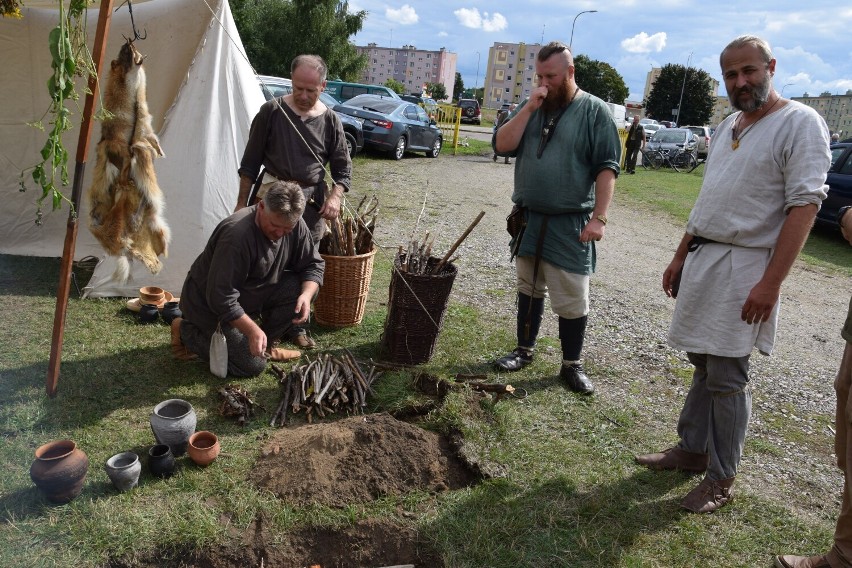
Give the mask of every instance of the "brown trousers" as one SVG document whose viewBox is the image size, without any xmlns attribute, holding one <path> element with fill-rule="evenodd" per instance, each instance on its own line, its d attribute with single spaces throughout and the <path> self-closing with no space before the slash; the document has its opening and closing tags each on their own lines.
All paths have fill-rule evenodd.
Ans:
<svg viewBox="0 0 852 568">
<path fill-rule="evenodd" d="M 852 440 L 852 383 L 852 342 L 847 341 L 840 367 L 835 382 L 835 389 L 837 396 L 835 449 L 839 467 L 844 473 L 844 484 L 841 511 L 836 525 L 834 546 L 826 557 L 833 568 L 852 568 L 852 486 Z"/>
</svg>

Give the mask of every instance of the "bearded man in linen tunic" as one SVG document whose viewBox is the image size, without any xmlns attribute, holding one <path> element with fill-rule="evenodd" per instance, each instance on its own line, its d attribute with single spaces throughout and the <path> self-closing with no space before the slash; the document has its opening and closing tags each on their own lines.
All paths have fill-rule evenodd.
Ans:
<svg viewBox="0 0 852 568">
<path fill-rule="evenodd" d="M 741 36 L 729 44 L 719 57 L 729 99 L 740 112 L 729 116 L 716 131 L 706 165 L 704 181 L 680 245 L 663 275 L 663 290 L 669 295 L 678 294 L 668 344 L 685 351 L 695 368 L 692 385 L 681 412 L 678 425 L 679 445 L 662 452 L 637 456 L 637 461 L 654 469 L 673 469 L 706 473 L 704 480 L 684 498 L 680 505 L 693 512 L 712 512 L 727 503 L 742 453 L 751 409 L 751 394 L 748 382 L 749 357 L 754 348 L 767 356 L 772 350 L 776 334 L 781 286 L 806 239 L 827 189 L 825 181 L 831 158 L 828 149 L 829 132 L 822 118 L 807 106 L 783 98 L 771 87 L 776 62 L 766 41 L 753 36 Z M 679 291 L 674 289 L 678 273 L 681 277 Z"/>
</svg>

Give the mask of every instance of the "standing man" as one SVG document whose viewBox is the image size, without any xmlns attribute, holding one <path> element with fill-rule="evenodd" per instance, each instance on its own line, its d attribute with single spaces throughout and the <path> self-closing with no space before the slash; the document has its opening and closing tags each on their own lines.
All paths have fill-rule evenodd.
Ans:
<svg viewBox="0 0 852 568">
<path fill-rule="evenodd" d="M 325 219 L 333 220 L 339 217 L 342 193 L 349 190 L 351 177 L 351 161 L 347 148 L 342 124 L 336 113 L 321 102 L 319 96 L 326 86 L 327 67 L 323 59 L 316 55 L 299 55 L 291 63 L 292 93 L 266 102 L 253 120 L 239 171 L 240 180 L 239 191 L 235 212 L 247 206 L 252 187 L 258 185 L 257 198 L 261 198 L 271 184 L 278 180 L 294 181 L 300 185 L 307 201 L 304 217 L 317 246 L 325 231 Z M 316 345 L 303 328 L 295 328 L 291 341 L 299 347 L 310 349 Z M 330 190 L 325 180 L 325 164 L 330 165 L 332 184 Z"/>
<path fill-rule="evenodd" d="M 841 335 L 846 342 L 845 348 L 834 385 L 837 397 L 836 404 L 836 421 L 835 450 L 838 466 L 844 473 L 844 482 L 842 504 L 835 531 L 833 548 L 825 555 L 806 557 L 785 555 L 776 557 L 775 562 L 776 568 L 849 568 L 852 564 L 852 486 L 852 473 L 850 469 L 852 463 L 852 298 Z M 852 245 L 852 216 L 849 205 L 840 209 L 838 220 L 844 238 Z"/>
<path fill-rule="evenodd" d="M 532 362 L 535 343 L 543 315 L 545 292 L 549 290 L 553 311 L 559 316 L 559 334 L 563 356 L 560 376 L 572 391 L 590 395 L 595 388 L 583 370 L 581 358 L 588 313 L 590 275 L 595 269 L 595 243 L 604 236 L 608 209 L 619 170 L 621 143 L 612 115 L 602 100 L 581 90 L 575 81 L 572 53 L 564 43 L 552 42 L 539 50 L 535 62 L 538 85 L 507 122 L 495 132 L 492 144 L 497 155 L 517 156 L 512 201 L 525 209 L 527 225 L 517 247 L 517 347 L 513 352 L 497 360 L 494 365 L 501 371 L 516 371 Z"/>
<path fill-rule="evenodd" d="M 645 146 L 645 134 L 644 127 L 640 124 L 638 115 L 634 115 L 633 120 L 628 132 L 626 143 L 626 149 L 627 153 L 625 166 L 628 174 L 635 174 L 636 161 L 641 148 Z"/>
<path fill-rule="evenodd" d="M 749 357 L 754 348 L 767 356 L 772 350 L 776 332 L 781 286 L 806 239 L 827 189 L 825 181 L 830 162 L 827 126 L 815 111 L 802 104 L 782 98 L 771 86 L 776 63 L 767 42 L 755 36 L 741 36 L 730 43 L 720 54 L 721 69 L 731 103 L 739 110 L 720 124 L 707 161 L 703 185 L 674 258 L 664 272 L 662 282 L 666 295 L 678 297 L 669 334 L 669 345 L 686 352 L 694 367 L 693 382 L 682 409 L 677 428 L 680 440 L 677 446 L 662 452 L 637 456 L 636 461 L 653 469 L 673 469 L 706 474 L 702 482 L 683 499 L 680 505 L 695 513 L 709 513 L 723 506 L 732 498 L 732 487 L 743 449 L 751 408 L 751 393 L 748 381 Z"/>
<path fill-rule="evenodd" d="M 503 109 L 498 111 L 495 123 L 494 129 L 495 131 L 507 121 L 509 117 L 516 107 L 516 103 L 512 102 L 507 109 Z M 509 156 L 504 157 L 504 164 L 510 164 L 511 162 Z M 493 157 L 493 161 L 496 162 L 498 157 L 495 150 Z"/>
<path fill-rule="evenodd" d="M 236 376 L 256 376 L 264 370 L 268 359 L 283 360 L 298 357 L 301 353 L 273 347 L 275 340 L 282 338 L 293 325 L 305 322 L 309 314 L 311 300 L 323 281 L 324 265 L 302 216 L 305 206 L 305 198 L 299 185 L 291 182 L 274 182 L 259 203 L 240 210 L 222 221 L 213 232 L 204 250 L 192 264 L 181 292 L 181 309 L 183 316 L 172 321 L 172 345 L 174 354 L 181 358 L 194 354 L 207 362 L 212 335 L 219 325 L 228 343 L 228 374 Z"/>
</svg>

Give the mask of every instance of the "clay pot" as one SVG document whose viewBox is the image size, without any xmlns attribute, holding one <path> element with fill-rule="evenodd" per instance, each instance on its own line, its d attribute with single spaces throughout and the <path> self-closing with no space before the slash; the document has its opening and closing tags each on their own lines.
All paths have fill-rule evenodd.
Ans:
<svg viewBox="0 0 852 568">
<path fill-rule="evenodd" d="M 87 455 L 71 440 L 59 440 L 44 444 L 35 451 L 35 460 L 30 467 L 30 477 L 40 491 L 51 501 L 57 503 L 67 503 L 80 494 L 87 474 L 89 462 Z"/>
<path fill-rule="evenodd" d="M 156 305 L 150 304 L 141 304 L 138 316 L 140 323 L 153 323 L 158 319 L 159 315 L 159 311 Z"/>
<path fill-rule="evenodd" d="M 147 286 L 139 289 L 139 296 L 141 304 L 148 304 L 161 305 L 165 296 L 165 291 L 161 288 L 153 286 Z"/>
<path fill-rule="evenodd" d="M 182 313 L 179 307 L 179 302 L 166 302 L 160 312 L 164 320 L 167 324 L 171 325 L 172 321 L 176 318 L 182 317 Z"/>
<path fill-rule="evenodd" d="M 108 459 L 105 465 L 105 469 L 108 476 L 115 487 L 122 492 L 127 491 L 137 486 L 141 470 L 141 464 L 137 455 L 132 452 L 124 452 L 115 455 Z"/>
<path fill-rule="evenodd" d="M 148 462 L 149 471 L 154 475 L 158 477 L 165 478 L 169 477 L 173 474 L 175 467 L 175 462 L 174 457 L 169 446 L 165 444 L 159 444 L 151 447 L 148 452 L 149 457 Z"/>
<path fill-rule="evenodd" d="M 197 431 L 190 437 L 187 451 L 190 458 L 197 464 L 201 466 L 205 466 L 214 461 L 219 454 L 220 450 L 220 445 L 217 436 L 211 432 L 207 431 Z"/>
<path fill-rule="evenodd" d="M 194 432 L 197 420 L 195 411 L 189 402 L 178 399 L 169 399 L 156 405 L 150 417 L 150 424 L 156 440 L 160 444 L 165 444 L 169 446 L 173 455 L 179 457 L 185 453 L 190 435 Z"/>
</svg>

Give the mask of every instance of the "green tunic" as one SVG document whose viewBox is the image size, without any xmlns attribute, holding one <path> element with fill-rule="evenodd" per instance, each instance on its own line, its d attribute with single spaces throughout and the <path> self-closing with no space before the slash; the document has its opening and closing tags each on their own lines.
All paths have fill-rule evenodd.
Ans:
<svg viewBox="0 0 852 568">
<path fill-rule="evenodd" d="M 517 157 L 515 166 L 514 189 L 511 201 L 528 208 L 528 225 L 519 250 L 519 256 L 534 256 L 542 220 L 547 215 L 548 221 L 542 255 L 544 260 L 569 272 L 587 275 L 595 270 L 595 243 L 580 243 L 579 237 L 595 206 L 595 179 L 603 169 L 612 169 L 617 176 L 620 172 L 621 143 L 613 117 L 605 103 L 595 96 L 582 92 L 568 108 L 559 121 L 552 137 L 543 150 L 541 157 L 537 157 L 543 125 L 543 109 L 536 110 L 530 118 L 518 148 L 510 154 Z M 525 100 L 514 113 L 520 112 L 526 102 Z"/>
</svg>

